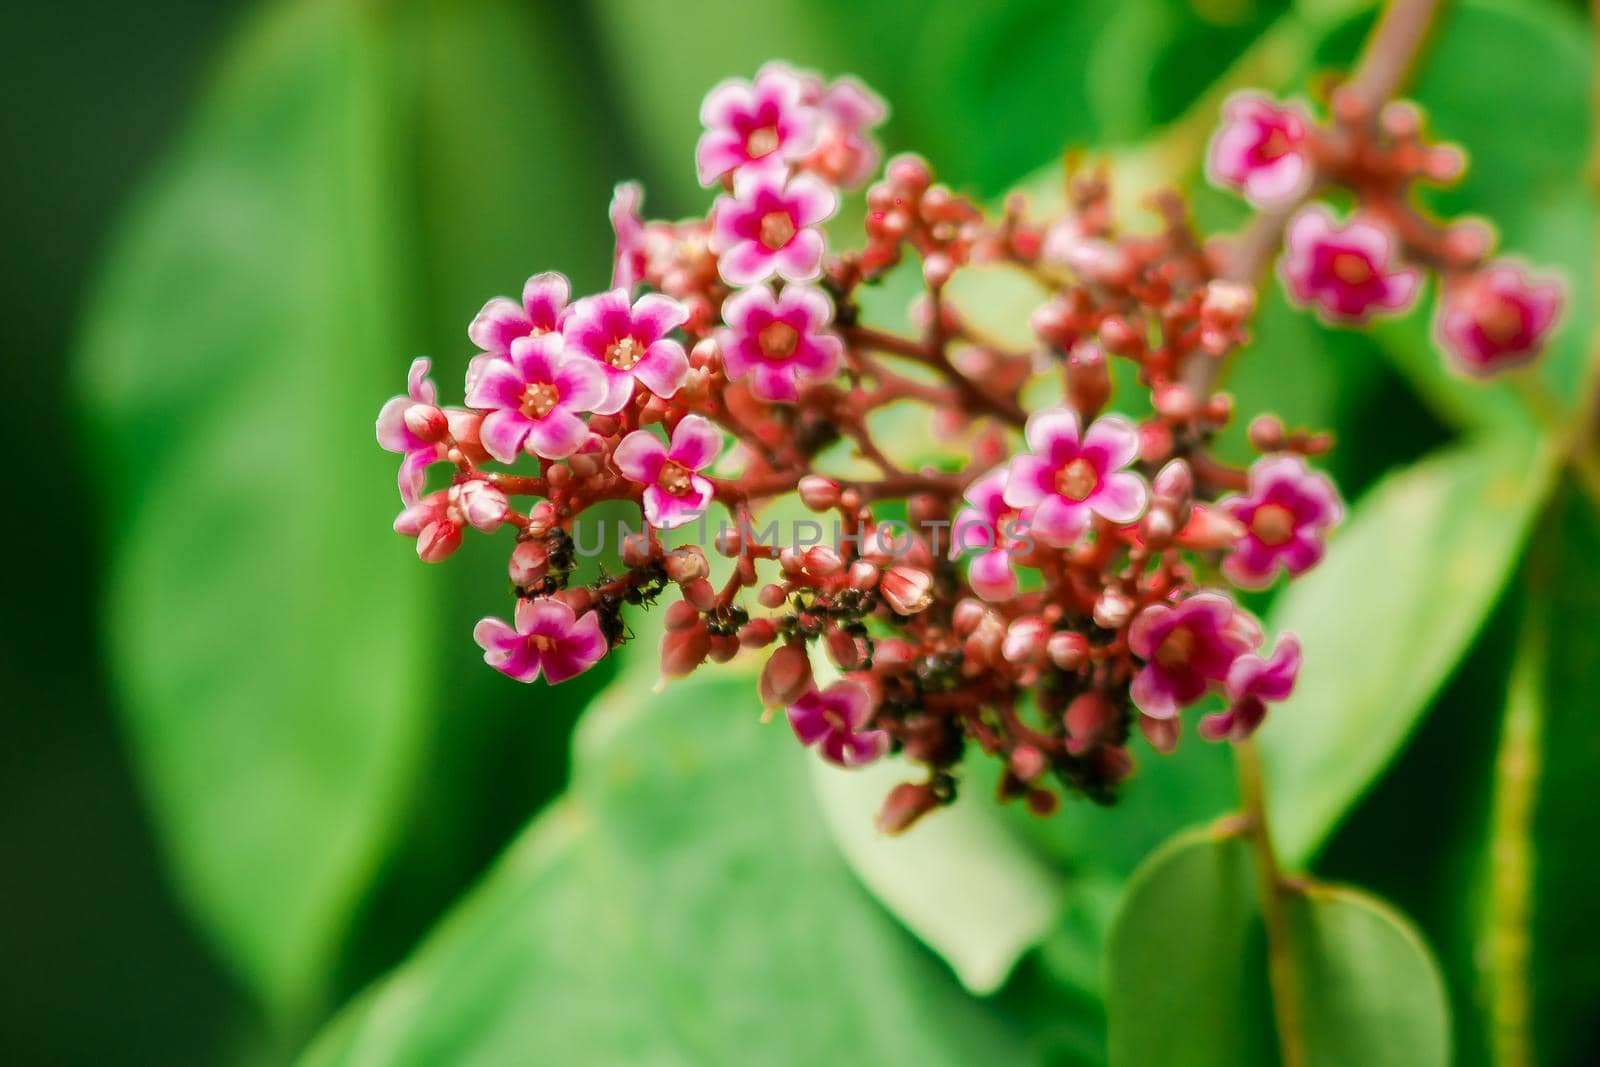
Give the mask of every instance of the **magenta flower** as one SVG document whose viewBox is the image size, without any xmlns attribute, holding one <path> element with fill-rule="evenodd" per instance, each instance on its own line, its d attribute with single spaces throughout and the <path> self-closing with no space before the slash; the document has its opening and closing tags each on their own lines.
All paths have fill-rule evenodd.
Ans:
<svg viewBox="0 0 1600 1067">
<path fill-rule="evenodd" d="M 868 691 L 855 681 L 841 680 L 821 691 L 812 690 L 795 701 L 786 711 L 797 739 L 807 747 L 815 745 L 826 760 L 842 767 L 858 767 L 872 762 L 888 752 L 890 738 L 883 729 L 863 729 L 870 720 L 874 711 Z"/>
<path fill-rule="evenodd" d="M 1469 375 L 1482 378 L 1531 361 L 1540 353 L 1562 308 L 1563 298 L 1562 285 L 1554 280 L 1533 280 L 1514 263 L 1499 260 L 1445 290 L 1437 320 L 1437 332 L 1455 367 Z"/>
<path fill-rule="evenodd" d="M 733 286 L 755 285 L 776 275 L 790 281 L 812 281 L 821 275 L 825 239 L 817 225 L 831 216 L 837 208 L 837 192 L 815 177 L 806 174 L 786 179 L 785 171 L 772 167 L 753 167 L 740 170 L 734 178 L 734 196 L 719 196 L 714 204 L 711 239 L 722 278 Z"/>
<path fill-rule="evenodd" d="M 420 496 L 428 466 L 443 457 L 444 449 L 439 440 L 448 429 L 447 418 L 437 406 L 437 389 L 428 376 L 430 360 L 418 357 L 410 366 L 406 395 L 393 397 L 383 405 L 376 423 L 377 441 L 385 450 L 403 455 L 398 475 L 398 486 L 403 504 L 414 505 Z"/>
<path fill-rule="evenodd" d="M 1269 659 L 1254 653 L 1243 653 L 1235 659 L 1227 675 L 1225 684 L 1230 706 L 1224 711 L 1202 717 L 1199 727 L 1201 734 L 1211 741 L 1229 738 L 1236 741 L 1248 738 L 1266 717 L 1266 701 L 1281 702 L 1291 695 L 1301 664 L 1301 651 L 1295 636 L 1283 634 Z"/>
<path fill-rule="evenodd" d="M 1019 518 L 1018 512 L 1004 501 L 1008 470 L 1001 466 L 977 479 L 968 486 L 964 494 L 968 505 L 957 513 L 952 523 L 950 557 L 955 560 L 970 550 L 982 549 L 969 565 L 968 580 L 977 596 L 992 602 L 1008 601 L 1016 595 L 1018 584 L 1014 561 L 1018 545 L 1009 535 Z"/>
<path fill-rule="evenodd" d="M 1308 467 L 1301 456 L 1287 454 L 1260 458 L 1250 468 L 1247 494 L 1225 498 L 1220 506 L 1245 527 L 1245 533 L 1221 565 L 1225 575 L 1236 584 L 1247 589 L 1265 589 L 1276 578 L 1280 567 L 1292 576 L 1302 573 L 1317 563 L 1323 555 L 1326 531 L 1341 520 L 1344 508 L 1334 485 L 1326 476 Z"/>
<path fill-rule="evenodd" d="M 659 529 L 671 529 L 693 521 L 711 501 L 714 490 L 711 482 L 698 473 L 710 465 L 722 451 L 723 435 L 707 418 L 689 414 L 678 423 L 666 446 L 649 430 L 634 430 L 618 444 L 613 455 L 615 466 L 630 480 L 644 484 L 643 507 L 646 522 Z"/>
<path fill-rule="evenodd" d="M 1156 604 L 1146 607 L 1134 620 L 1127 635 L 1130 649 L 1146 662 L 1133 679 L 1129 695 L 1144 714 L 1159 719 L 1169 719 L 1204 695 L 1211 683 L 1224 681 L 1235 659 L 1260 645 L 1261 631 L 1254 618 L 1239 609 L 1224 593 L 1202 592 L 1174 605 Z"/>
<path fill-rule="evenodd" d="M 645 227 L 641 212 L 643 189 L 637 182 L 627 182 L 616 185 L 608 213 L 615 235 L 614 265 L 611 287 L 629 292 L 645 277 L 647 259 Z"/>
<path fill-rule="evenodd" d="M 887 118 L 888 110 L 883 100 L 855 78 L 845 75 L 826 85 L 813 75 L 802 74 L 806 102 L 816 107 L 820 118 L 815 144 L 799 165 L 836 185 L 853 189 L 865 183 L 876 171 L 881 158 L 881 148 L 869 132 Z"/>
<path fill-rule="evenodd" d="M 599 367 L 587 359 L 569 357 L 558 334 L 545 334 L 514 339 L 508 360 L 494 359 L 489 361 L 465 398 L 469 406 L 488 411 L 479 431 L 482 447 L 496 460 L 509 464 L 524 450 L 547 459 L 565 458 L 577 450 L 589 433 L 580 413 L 594 411 L 606 395 L 606 383 Z"/>
<path fill-rule="evenodd" d="M 696 168 L 701 185 L 711 186 L 724 176 L 760 161 L 798 159 L 811 148 L 816 132 L 816 112 L 802 102 L 803 84 L 794 72 L 780 64 L 769 63 L 758 72 L 753 83 L 731 78 L 715 86 L 703 101 L 699 118 L 705 129 L 696 146 Z"/>
<path fill-rule="evenodd" d="M 588 355 L 604 374 L 605 398 L 593 410 L 599 414 L 614 414 L 622 410 L 631 398 L 635 378 L 660 398 L 672 397 L 681 386 L 688 375 L 688 359 L 681 343 L 666 336 L 686 321 L 689 313 L 679 301 L 657 293 L 646 294 L 630 304 L 627 290 L 618 288 L 577 301 L 563 325 L 563 338 L 570 353 Z"/>
<path fill-rule="evenodd" d="M 1395 313 L 1407 307 L 1416 296 L 1421 274 L 1413 268 L 1394 266 L 1396 256 L 1392 239 L 1381 226 L 1357 216 L 1339 227 L 1330 211 L 1319 205 L 1303 209 L 1289 225 L 1285 254 L 1280 267 L 1286 287 L 1297 302 L 1313 305 L 1334 322 L 1359 323 L 1376 313 Z"/>
<path fill-rule="evenodd" d="M 497 618 L 485 617 L 474 628 L 474 639 L 484 651 L 484 661 L 507 676 L 522 682 L 533 682 L 542 675 L 553 685 L 585 672 L 603 657 L 609 649 L 596 614 L 592 609 L 579 618 L 568 603 L 557 596 L 535 599 L 519 599 L 515 611 L 515 627 Z"/>
<path fill-rule="evenodd" d="M 1306 119 L 1296 107 L 1279 105 L 1261 93 L 1243 92 L 1230 97 L 1223 108 L 1223 121 L 1212 140 L 1207 159 L 1207 176 L 1215 185 L 1239 191 L 1255 206 L 1265 208 L 1287 204 L 1306 191 L 1312 171 L 1304 151 L 1307 129 Z"/>
<path fill-rule="evenodd" d="M 826 380 L 836 373 L 842 354 L 842 342 L 835 336 L 822 330 L 832 321 L 833 307 L 826 294 L 811 285 L 788 285 L 776 296 L 766 284 L 749 287 L 733 295 L 723 304 L 722 315 L 729 328 L 719 330 L 717 337 L 728 379 L 735 380 L 749 376 L 751 391 L 759 400 L 797 402 L 801 384 Z"/>
<path fill-rule="evenodd" d="M 1003 498 L 1012 507 L 1028 509 L 1028 528 L 1051 546 L 1066 547 L 1088 529 L 1092 513 L 1118 524 L 1134 522 L 1145 508 L 1150 491 L 1138 474 L 1125 470 L 1139 455 L 1139 435 L 1134 425 L 1117 415 L 1101 416 L 1083 433 L 1078 415 L 1068 407 L 1060 406 L 1035 413 L 1027 422 L 1024 435 L 1033 454 L 1016 456 L 1010 466 Z"/>
</svg>

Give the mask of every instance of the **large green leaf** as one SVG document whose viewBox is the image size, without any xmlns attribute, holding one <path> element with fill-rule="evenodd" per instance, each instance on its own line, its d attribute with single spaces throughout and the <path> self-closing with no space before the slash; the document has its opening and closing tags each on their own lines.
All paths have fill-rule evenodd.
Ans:
<svg viewBox="0 0 1600 1067">
<path fill-rule="evenodd" d="M 1303 864 L 1360 794 L 1398 750 L 1471 641 L 1517 561 L 1527 529 L 1548 491 L 1553 463 L 1549 450 L 1529 436 L 1503 435 L 1433 456 L 1385 478 L 1359 502 L 1319 567 L 1286 589 L 1272 613 L 1272 629 L 1299 635 L 1306 655 L 1294 697 L 1275 710 L 1259 735 L 1279 844 L 1291 864 Z"/>
<path fill-rule="evenodd" d="M 306 1064 L 488 1064 L 529 1061 L 569 1064 L 746 1064 L 1030 1062 L 1023 1037 L 974 999 L 856 886 L 815 810 L 802 751 L 781 721 L 762 726 L 748 679 L 717 677 L 679 682 L 648 702 L 637 680 L 624 681 L 587 713 L 580 735 L 571 794 L 518 842 L 486 880 L 399 971 L 352 1008 L 311 1052 Z"/>
<path fill-rule="evenodd" d="M 1252 855 L 1242 838 L 1210 830 L 1185 833 L 1152 856 L 1130 881 L 1107 938 L 1105 964 L 1112 1067 L 1213 1067 L 1218 1064 L 1269 1064 L 1277 1062 L 1273 1016 L 1267 978 L 1267 949 Z M 1380 902 L 1355 890 L 1314 886 L 1283 890 L 1284 944 L 1300 1010 L 1294 1041 L 1303 1049 L 1307 1067 L 1445 1067 L 1449 1062 L 1449 1016 L 1442 979 L 1426 947 L 1404 919 Z"/>
</svg>

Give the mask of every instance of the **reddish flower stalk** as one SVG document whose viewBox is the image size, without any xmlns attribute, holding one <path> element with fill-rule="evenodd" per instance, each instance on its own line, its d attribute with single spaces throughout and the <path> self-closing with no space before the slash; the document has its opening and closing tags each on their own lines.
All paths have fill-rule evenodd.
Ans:
<svg viewBox="0 0 1600 1067">
<path fill-rule="evenodd" d="M 624 639 L 623 604 L 650 604 L 675 586 L 660 653 L 663 673 L 674 678 L 741 654 L 762 659 L 760 700 L 783 708 L 800 742 L 849 767 L 895 752 L 926 767 L 926 780 L 893 791 L 879 825 L 899 831 L 955 795 L 955 767 L 972 744 L 1004 763 L 1001 793 L 1045 815 L 1064 791 L 1107 802 L 1133 767 L 1133 726 L 1162 752 L 1177 745 L 1182 711 L 1218 698 L 1201 732 L 1212 739 L 1245 739 L 1292 689 L 1301 656 L 1290 634 L 1266 657 L 1261 626 L 1227 591 L 1265 586 L 1313 567 L 1343 509 L 1331 482 L 1305 462 L 1327 449 L 1327 435 L 1288 430 L 1270 413 L 1254 413 L 1249 437 L 1262 457 L 1243 470 L 1213 455 L 1211 441 L 1235 415 L 1230 397 L 1209 391 L 1219 363 L 1245 340 L 1255 291 L 1237 276 L 1237 250 L 1202 240 L 1177 193 L 1157 196 L 1153 232 L 1118 230 L 1103 172 L 1072 175 L 1062 215 L 1036 219 L 1016 197 L 996 216 L 937 182 L 921 158 L 898 156 L 866 193 L 865 240 L 850 248 L 822 229 L 844 188 L 876 171 L 882 104 L 861 86 L 769 63 L 752 83 L 724 82 L 708 97 L 697 161 L 701 180 L 722 188 L 704 219 L 645 220 L 637 185 L 619 186 L 610 215 L 616 235 L 614 289 L 571 302 L 564 277 L 536 274 L 519 302 L 497 297 L 472 321 L 466 408 L 440 408 L 424 361 L 378 418 L 379 443 L 402 455 L 400 529 L 431 563 L 453 554 L 468 528 L 517 530 L 508 570 L 517 595 L 514 625 L 486 618 L 476 633 L 488 664 L 516 679 L 559 681 L 587 669 Z M 1346 321 L 1410 302 L 1420 267 L 1447 274 L 1446 340 L 1485 347 L 1484 365 L 1537 350 L 1555 313 L 1498 267 L 1473 284 L 1488 246 L 1416 214 L 1404 197 L 1413 179 L 1443 177 L 1457 155 L 1425 144 L 1410 111 L 1386 109 L 1378 122 L 1336 94 L 1331 125 L 1254 95 L 1230 105 L 1212 156 L 1214 175 L 1262 204 L 1292 203 L 1338 183 L 1359 192 L 1360 217 L 1346 224 L 1312 213 L 1294 225 L 1284 272 L 1295 295 Z M 978 332 L 946 287 L 958 270 L 995 265 L 1024 269 L 1049 290 L 1030 318 L 1036 344 L 1014 351 Z M 579 586 L 572 579 L 586 515 L 608 500 L 640 505 L 643 531 L 617 547 L 625 571 Z M 905 402 L 923 406 L 934 433 L 969 453 L 959 471 L 917 469 L 879 429 L 878 412 Z M 897 269 L 921 269 L 918 333 L 897 334 L 862 320 L 861 291 Z M 820 542 L 759 524 L 762 506 L 792 493 L 834 533 Z M 1153 413 L 1138 424 L 1111 411 L 1110 360 L 1128 361 Z M 713 501 L 733 520 L 705 544 L 669 550 L 662 531 L 690 531 Z M 1030 413 L 1022 394 L 1045 377 L 1059 397 Z M 874 473 L 846 478 L 835 467 L 839 442 Z M 452 467 L 450 485 L 423 495 L 429 467 Z M 821 655 L 844 677 L 824 688 L 812 672 Z M 706 548 L 729 561 L 716 582 Z M 886 520 L 888 503 L 902 505 L 905 523 Z"/>
</svg>

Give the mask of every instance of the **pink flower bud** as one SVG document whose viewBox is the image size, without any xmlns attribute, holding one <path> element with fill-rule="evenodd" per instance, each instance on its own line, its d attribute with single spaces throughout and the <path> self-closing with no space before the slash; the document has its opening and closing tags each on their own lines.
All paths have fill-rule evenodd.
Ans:
<svg viewBox="0 0 1600 1067">
<path fill-rule="evenodd" d="M 548 534 L 556 526 L 557 516 L 554 507 L 547 501 L 541 501 L 530 510 L 528 523 L 525 529 L 528 536 L 535 538 L 541 538 Z"/>
<path fill-rule="evenodd" d="M 706 578 L 710 574 L 709 563 L 703 551 L 699 546 L 692 545 L 670 551 L 665 557 L 664 566 L 668 578 L 674 582 L 682 584 Z"/>
<path fill-rule="evenodd" d="M 1093 615 L 1095 622 L 1103 628 L 1114 630 L 1119 629 L 1127 623 L 1132 614 L 1135 605 L 1132 599 L 1120 590 L 1115 588 L 1108 588 L 1101 593 L 1094 606 Z"/>
<path fill-rule="evenodd" d="M 957 636 L 964 637 L 973 632 L 984 619 L 990 615 L 987 609 L 979 600 L 968 597 L 958 602 L 952 613 L 952 628 Z"/>
<path fill-rule="evenodd" d="M 520 541 L 512 551 L 508 565 L 508 572 L 511 583 L 520 588 L 530 588 L 543 579 L 548 570 L 549 550 L 543 541 Z"/>
<path fill-rule="evenodd" d="M 844 567 L 843 561 L 835 550 L 825 545 L 816 545 L 807 550 L 805 557 L 805 569 L 808 574 L 818 578 L 829 577 L 842 571 Z"/>
<path fill-rule="evenodd" d="M 895 638 L 885 638 L 875 641 L 873 653 L 873 664 L 875 668 L 889 675 L 897 674 L 909 667 L 914 658 L 914 649 L 908 642 Z"/>
<path fill-rule="evenodd" d="M 753 620 L 741 627 L 738 633 L 739 642 L 743 648 L 760 648 L 768 646 L 777 638 L 777 625 L 770 619 L 763 618 Z"/>
<path fill-rule="evenodd" d="M 430 523 L 420 531 L 417 541 L 417 554 L 424 562 L 433 563 L 440 562 L 452 555 L 461 545 L 462 533 L 460 526 L 446 519 L 441 519 Z"/>
<path fill-rule="evenodd" d="M 1242 523 L 1214 507 L 1194 505 L 1189 520 L 1178 533 L 1175 541 L 1182 547 L 1203 551 L 1231 547 L 1247 532 Z"/>
<path fill-rule="evenodd" d="M 851 588 L 861 591 L 866 591 L 876 587 L 882 572 L 877 565 L 865 560 L 858 560 L 851 565 L 849 572 L 849 583 Z"/>
<path fill-rule="evenodd" d="M 841 629 L 832 629 L 827 633 L 825 647 L 830 660 L 842 671 L 856 671 L 863 665 L 865 658 L 865 648 L 860 639 Z"/>
<path fill-rule="evenodd" d="M 802 641 L 795 640 L 777 648 L 766 661 L 760 677 L 758 689 L 763 704 L 768 707 L 786 706 L 793 703 L 812 688 L 812 673 L 805 645 Z"/>
<path fill-rule="evenodd" d="M 1069 401 L 1084 420 L 1093 419 L 1105 405 L 1111 394 L 1111 382 L 1104 352 L 1099 346 L 1091 343 L 1081 343 L 1074 347 L 1066 362 L 1066 376 Z"/>
<path fill-rule="evenodd" d="M 663 638 L 661 652 L 661 667 L 663 675 L 669 678 L 684 677 L 691 673 L 706 659 L 711 647 L 710 637 L 703 624 L 679 631 L 669 631 Z"/>
<path fill-rule="evenodd" d="M 684 600 L 678 600 L 669 605 L 663 617 L 663 623 L 666 630 L 670 632 L 676 632 L 686 630 L 699 624 L 701 620 L 701 614 L 695 606 Z"/>
<path fill-rule="evenodd" d="M 1010 771 L 1015 777 L 1024 782 L 1033 782 L 1048 769 L 1048 761 L 1040 749 L 1027 745 L 1020 745 L 1012 751 L 1008 764 Z"/>
<path fill-rule="evenodd" d="M 1068 706 L 1063 717 L 1064 725 L 1068 735 L 1067 748 L 1070 753 L 1079 754 L 1095 746 L 1108 732 L 1115 720 L 1115 709 L 1103 693 L 1097 690 L 1090 690 L 1077 695 Z"/>
<path fill-rule="evenodd" d="M 463 483 L 459 486 L 458 505 L 469 523 L 475 528 L 484 532 L 492 532 L 505 522 L 509 508 L 508 500 L 502 491 L 485 480 L 475 479 Z"/>
<path fill-rule="evenodd" d="M 890 568 L 883 574 L 880 584 L 880 589 L 885 599 L 896 613 L 905 616 L 914 615 L 926 609 L 932 602 L 932 577 L 925 571 L 908 566 L 898 565 Z"/>
<path fill-rule="evenodd" d="M 761 606 L 770 609 L 776 609 L 782 607 L 787 599 L 787 592 L 783 586 L 775 583 L 770 583 L 763 586 L 758 593 L 757 599 Z"/>
<path fill-rule="evenodd" d="M 449 424 L 444 412 L 434 404 L 411 404 L 404 412 L 403 417 L 407 429 L 422 441 L 439 442 L 449 433 Z"/>
<path fill-rule="evenodd" d="M 1042 661 L 1049 632 L 1048 626 L 1043 619 L 1036 616 L 1024 616 L 1012 622 L 1006 633 L 1002 646 L 1002 655 L 1007 661 L 1020 666 L 1033 665 Z"/>
<path fill-rule="evenodd" d="M 1046 646 L 1047 654 L 1054 665 L 1063 671 L 1075 671 L 1087 661 L 1090 651 L 1089 643 L 1083 635 L 1072 631 L 1063 631 L 1051 635 Z"/>
<path fill-rule="evenodd" d="M 815 512 L 825 512 L 838 506 L 840 499 L 840 486 L 836 481 L 819 475 L 806 475 L 798 482 L 798 494 L 806 507 Z"/>
<path fill-rule="evenodd" d="M 877 818 L 876 824 L 879 831 L 885 834 L 895 835 L 904 832 L 923 816 L 939 807 L 941 803 L 930 784 L 906 782 L 895 786 L 888 794 Z"/>
<path fill-rule="evenodd" d="M 702 612 L 708 612 L 716 608 L 717 598 L 716 591 L 709 579 L 701 578 L 683 584 L 681 587 L 684 599 L 691 603 Z"/>
</svg>

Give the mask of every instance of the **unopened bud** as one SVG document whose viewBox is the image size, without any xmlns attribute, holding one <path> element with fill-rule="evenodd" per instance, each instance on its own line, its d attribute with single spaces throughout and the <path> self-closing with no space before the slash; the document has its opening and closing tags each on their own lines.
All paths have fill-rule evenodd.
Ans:
<svg viewBox="0 0 1600 1067">
<path fill-rule="evenodd" d="M 711 647 L 710 635 L 703 624 L 679 631 L 670 631 L 664 635 L 661 648 L 661 670 L 665 677 L 674 678 L 687 676 L 706 659 Z"/>
<path fill-rule="evenodd" d="M 417 554 L 424 562 L 433 563 L 440 562 L 452 555 L 461 545 L 462 531 L 460 526 L 448 520 L 440 520 L 427 524 L 420 532 L 417 539 Z"/>
<path fill-rule="evenodd" d="M 1127 623 L 1134 609 L 1134 601 L 1119 589 L 1112 587 L 1104 590 L 1096 601 L 1093 611 L 1093 616 L 1096 624 L 1106 629 L 1114 630 L 1119 629 Z"/>
<path fill-rule="evenodd" d="M 531 538 L 541 538 L 545 536 L 555 527 L 557 518 L 555 508 L 547 501 L 541 501 L 530 510 L 528 522 L 525 528 L 525 533 Z"/>
<path fill-rule="evenodd" d="M 881 570 L 877 565 L 865 560 L 858 560 L 851 565 L 848 577 L 851 588 L 861 591 L 866 591 L 874 588 L 877 584 L 881 575 Z"/>
<path fill-rule="evenodd" d="M 1032 782 L 1043 774 L 1048 767 L 1048 760 L 1039 749 L 1029 745 L 1020 745 L 1012 751 L 1008 763 L 1009 769 L 1015 777 L 1024 782 Z"/>
<path fill-rule="evenodd" d="M 1115 719 L 1115 709 L 1104 694 L 1095 689 L 1077 695 L 1069 704 L 1063 716 L 1064 725 L 1068 736 L 1066 746 L 1069 752 L 1075 755 L 1093 747 L 1107 734 Z"/>
<path fill-rule="evenodd" d="M 1049 631 L 1048 626 L 1043 619 L 1037 616 L 1024 616 L 1013 621 L 1007 630 L 1002 646 L 1002 655 L 1007 661 L 1020 666 L 1037 664 L 1043 659 Z"/>
<path fill-rule="evenodd" d="M 887 796 L 878 816 L 876 824 L 879 831 L 886 834 L 899 834 L 910 828 L 917 820 L 940 806 L 941 802 L 929 783 L 906 783 L 895 786 Z"/>
<path fill-rule="evenodd" d="M 670 632 L 682 631 L 699 624 L 701 620 L 701 614 L 695 606 L 684 600 L 679 600 L 672 603 L 666 610 L 663 617 L 663 624 L 666 630 Z"/>
<path fill-rule="evenodd" d="M 684 599 L 691 603 L 702 612 L 708 612 L 715 609 L 717 602 L 716 591 L 709 579 L 701 578 L 683 584 L 681 587 Z"/>
<path fill-rule="evenodd" d="M 702 549 L 696 545 L 690 545 L 667 552 L 664 562 L 664 567 L 668 577 L 671 581 L 681 584 L 706 578 L 709 574 L 709 564 Z"/>
<path fill-rule="evenodd" d="M 835 550 L 825 545 L 816 545 L 807 550 L 805 557 L 805 569 L 808 574 L 818 578 L 829 577 L 843 570 L 843 561 Z"/>
<path fill-rule="evenodd" d="M 825 647 L 830 660 L 842 671 L 856 671 L 863 665 L 865 658 L 865 650 L 860 639 L 844 630 L 835 628 L 829 631 L 826 636 Z"/>
<path fill-rule="evenodd" d="M 511 583 L 518 588 L 530 588 L 543 579 L 548 569 L 549 549 L 542 541 L 522 541 L 517 544 L 511 554 L 508 565 L 508 572 Z"/>
<path fill-rule="evenodd" d="M 786 706 L 795 702 L 812 687 L 812 674 L 806 648 L 802 641 L 794 640 L 780 647 L 771 654 L 763 668 L 758 687 L 762 703 L 769 707 Z"/>
<path fill-rule="evenodd" d="M 1237 520 L 1214 507 L 1195 505 L 1192 509 L 1190 519 L 1180 530 L 1175 539 L 1180 546 L 1201 551 L 1227 548 L 1236 543 L 1245 533 L 1245 527 Z"/>
<path fill-rule="evenodd" d="M 1075 671 L 1087 661 L 1090 651 L 1089 643 L 1083 635 L 1072 631 L 1063 631 L 1051 635 L 1046 646 L 1046 651 L 1049 658 L 1056 667 L 1065 671 Z"/>
<path fill-rule="evenodd" d="M 1074 347 L 1066 362 L 1066 381 L 1069 401 L 1084 420 L 1090 420 L 1104 407 L 1111 394 L 1111 381 L 1104 352 L 1097 344 L 1081 343 Z"/>
<path fill-rule="evenodd" d="M 835 481 L 820 475 L 806 475 L 800 479 L 797 490 L 802 503 L 812 511 L 825 512 L 838 506 L 840 501 L 840 485 Z"/>
<path fill-rule="evenodd" d="M 777 625 L 770 619 L 763 618 L 753 620 L 741 627 L 738 633 L 739 643 L 746 648 L 761 648 L 771 644 L 777 635 Z"/>
<path fill-rule="evenodd" d="M 449 433 L 449 423 L 443 411 L 435 405 L 429 404 L 417 403 L 409 406 L 403 413 L 404 422 L 408 431 L 421 440 L 429 442 L 439 442 Z"/>
<path fill-rule="evenodd" d="M 932 602 L 932 578 L 927 572 L 913 567 L 900 565 L 891 567 L 884 573 L 880 582 L 880 589 L 885 599 L 896 613 L 905 616 L 914 615 L 926 609 Z"/>
<path fill-rule="evenodd" d="M 509 509 L 509 503 L 506 496 L 501 490 L 483 479 L 473 479 L 463 483 L 458 487 L 457 504 L 469 523 L 475 528 L 484 532 L 492 532 L 505 522 Z"/>
</svg>

